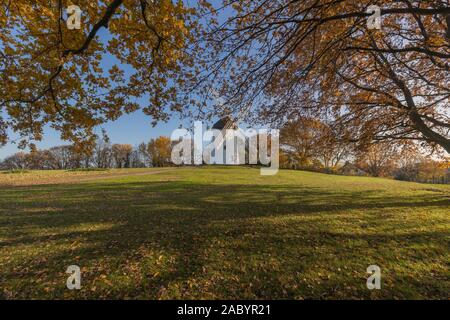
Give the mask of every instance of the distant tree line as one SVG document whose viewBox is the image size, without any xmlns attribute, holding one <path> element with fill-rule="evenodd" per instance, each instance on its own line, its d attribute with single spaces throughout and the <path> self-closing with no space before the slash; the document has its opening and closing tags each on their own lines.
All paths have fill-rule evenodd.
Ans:
<svg viewBox="0 0 450 320">
<path fill-rule="evenodd" d="M 360 144 L 356 144 L 347 139 L 349 133 L 346 128 L 330 124 L 312 117 L 303 117 L 286 122 L 280 132 L 280 164 L 281 168 L 296 169 L 347 175 L 364 175 L 376 177 L 390 177 L 400 180 L 430 183 L 450 183 L 450 158 L 445 156 L 445 152 L 440 154 L 436 152 L 433 156 L 424 156 L 424 152 L 416 142 L 410 141 L 381 141 L 377 143 L 367 143 L 362 148 Z"/>
<path fill-rule="evenodd" d="M 346 175 L 363 175 L 377 177 L 390 177 L 400 180 L 430 183 L 450 183 L 450 158 L 437 154 L 433 156 L 424 156 L 423 151 L 417 143 L 412 141 L 396 142 L 392 141 L 366 144 L 362 149 L 360 144 L 355 144 L 346 139 L 347 132 L 345 128 L 336 126 L 315 118 L 302 117 L 297 119 L 286 122 L 280 130 L 280 167 L 286 169 L 295 169 Z M 129 144 L 112 144 L 104 132 L 102 138 L 97 140 L 94 147 L 90 152 L 80 151 L 74 146 L 70 145 L 57 146 L 46 150 L 34 150 L 28 153 L 19 152 L 8 157 L 0 163 L 0 170 L 20 170 L 24 169 L 41 170 L 62 170 L 86 168 L 98 168 L 102 169 L 117 168 L 163 167 L 172 165 L 171 158 L 172 143 L 169 137 L 161 136 L 133 147 Z"/>
<path fill-rule="evenodd" d="M 56 146 L 46 150 L 34 150 L 30 152 L 18 152 L 4 159 L 0 164 L 0 169 L 5 170 L 21 170 L 25 169 L 40 170 L 64 170 L 86 168 L 128 168 L 161 167 L 170 166 L 171 145 L 170 138 L 162 136 L 155 139 L 151 139 L 148 143 L 142 143 L 135 147 L 129 144 L 111 144 L 105 134 L 104 137 L 96 142 L 95 146 L 90 152 L 80 151 L 75 147 L 71 145 Z"/>
</svg>

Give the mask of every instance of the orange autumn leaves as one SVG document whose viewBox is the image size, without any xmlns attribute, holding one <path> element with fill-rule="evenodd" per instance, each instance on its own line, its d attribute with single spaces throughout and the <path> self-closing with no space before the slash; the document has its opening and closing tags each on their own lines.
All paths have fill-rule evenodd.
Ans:
<svg viewBox="0 0 450 320">
<path fill-rule="evenodd" d="M 119 0 L 107 1 L 35 1 L 19 0 L 0 4 L 0 110 L 0 144 L 8 141 L 7 128 L 20 134 L 22 146 L 42 138 L 44 126 L 48 125 L 61 132 L 61 138 L 87 148 L 92 145 L 95 138 L 93 130 L 98 125 L 140 108 L 157 120 L 167 118 L 166 111 L 176 99 L 177 91 L 173 88 L 183 83 L 182 67 L 192 65 L 191 58 L 183 52 L 187 44 L 192 41 L 191 33 L 195 24 L 188 18 L 195 14 L 195 10 L 186 7 L 181 3 L 168 0 L 150 1 Z M 73 3 L 82 9 L 81 30 L 69 30 L 65 23 L 67 6 Z"/>
</svg>

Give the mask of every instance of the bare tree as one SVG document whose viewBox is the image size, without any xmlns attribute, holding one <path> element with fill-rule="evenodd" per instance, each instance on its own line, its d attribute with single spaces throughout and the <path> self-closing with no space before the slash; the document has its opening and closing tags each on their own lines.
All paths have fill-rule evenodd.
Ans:
<svg viewBox="0 0 450 320">
<path fill-rule="evenodd" d="M 113 144 L 112 147 L 112 156 L 114 160 L 115 166 L 118 168 L 129 168 L 130 166 L 130 157 L 133 150 L 132 146 L 129 144 Z"/>
<path fill-rule="evenodd" d="M 54 163 L 55 169 L 64 169 L 64 170 L 69 168 L 72 160 L 73 155 L 72 154 L 71 146 L 65 145 L 67 146 L 61 146 L 51 147 L 49 151 L 52 157 Z"/>
<path fill-rule="evenodd" d="M 112 152 L 111 147 L 110 140 L 106 133 L 106 131 L 102 130 L 102 137 L 99 139 L 97 139 L 94 149 L 93 157 L 93 161 L 94 165 L 98 168 L 109 168 L 111 167 L 112 159 Z"/>
<path fill-rule="evenodd" d="M 26 153 L 24 152 L 18 152 L 4 159 L 1 164 L 1 168 L 4 169 L 8 170 L 21 169 L 19 170 L 27 169 L 28 165 L 28 161 L 29 159 Z"/>
</svg>

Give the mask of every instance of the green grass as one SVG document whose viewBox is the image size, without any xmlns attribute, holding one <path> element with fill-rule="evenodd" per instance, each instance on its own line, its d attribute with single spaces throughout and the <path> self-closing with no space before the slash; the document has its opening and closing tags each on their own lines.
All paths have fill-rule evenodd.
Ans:
<svg viewBox="0 0 450 320">
<path fill-rule="evenodd" d="M 450 285 L 450 186 L 428 185 L 373 178 L 336 176 L 296 171 L 282 171 L 273 177 L 259 176 L 259 169 L 211 167 L 171 169 L 157 174 L 111 178 L 72 184 L 40 184 L 35 179 L 30 186 L 3 186 L 0 190 L 0 298 L 60 298 L 207 299 L 261 299 L 381 299 L 430 298 L 449 299 Z M 71 291 L 65 287 L 67 266 L 75 264 L 82 268 L 82 289 Z M 382 289 L 370 291 L 366 287 L 366 268 L 372 264 L 380 265 L 382 273 Z"/>
</svg>

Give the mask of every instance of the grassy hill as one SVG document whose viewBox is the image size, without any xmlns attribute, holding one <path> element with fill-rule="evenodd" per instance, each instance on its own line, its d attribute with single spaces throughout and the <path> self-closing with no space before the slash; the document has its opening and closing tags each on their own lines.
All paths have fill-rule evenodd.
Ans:
<svg viewBox="0 0 450 320">
<path fill-rule="evenodd" d="M 373 178 L 335 176 L 307 172 L 283 170 L 273 177 L 260 176 L 258 169 L 242 167 L 205 167 L 197 168 L 143 169 L 113 170 L 105 172 L 44 172 L 0 173 L 0 298 L 131 298 L 150 299 L 195 298 L 251 299 L 256 298 L 290 299 L 435 298 L 448 299 L 450 290 L 450 186 L 428 185 Z M 381 266 L 383 289 L 370 291 L 366 287 L 366 268 L 373 264 Z M 70 291 L 65 286 L 67 265 L 80 265 L 82 272 L 81 290 Z"/>
</svg>

